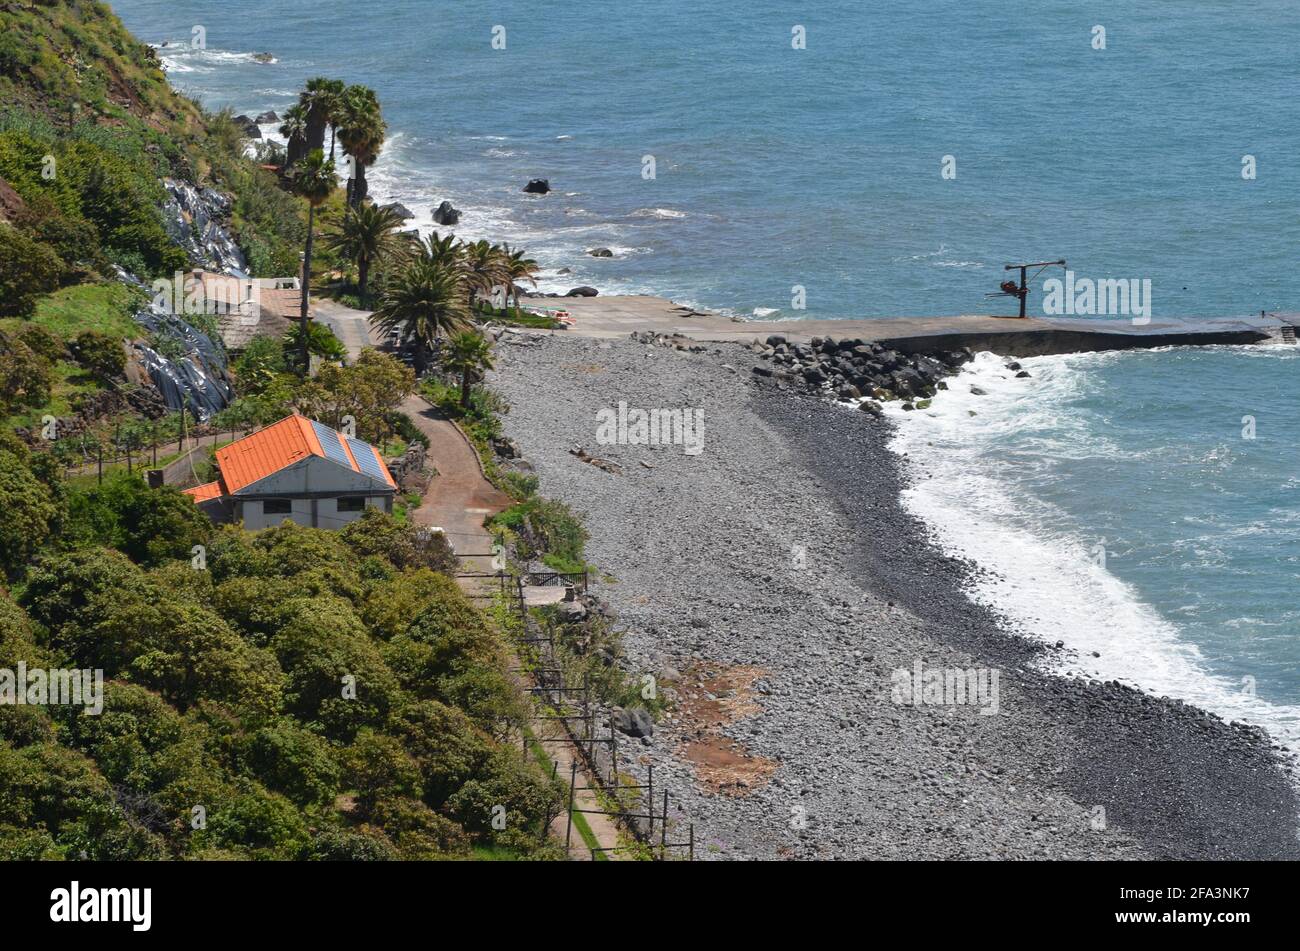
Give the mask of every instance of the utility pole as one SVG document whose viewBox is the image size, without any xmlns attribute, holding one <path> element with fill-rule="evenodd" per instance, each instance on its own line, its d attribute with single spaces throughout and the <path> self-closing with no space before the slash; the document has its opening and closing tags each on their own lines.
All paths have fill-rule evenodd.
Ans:
<svg viewBox="0 0 1300 951">
<path fill-rule="evenodd" d="M 1055 261 L 1014 264 L 1008 264 L 1004 266 L 1004 271 L 1020 270 L 1020 277 L 1018 286 L 1014 281 L 1005 281 L 1000 285 L 1001 289 L 1000 293 L 985 295 L 989 297 L 1004 296 L 1016 296 L 1019 301 L 1019 317 L 1025 319 L 1029 277 L 1027 273 L 1030 268 L 1038 268 L 1032 277 L 1036 277 L 1041 271 L 1052 266 L 1066 266 L 1066 261 L 1063 259 Z"/>
</svg>

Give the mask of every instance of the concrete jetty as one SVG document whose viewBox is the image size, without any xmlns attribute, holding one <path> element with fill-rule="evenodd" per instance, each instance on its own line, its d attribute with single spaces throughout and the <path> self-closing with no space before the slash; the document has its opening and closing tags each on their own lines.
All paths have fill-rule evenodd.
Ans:
<svg viewBox="0 0 1300 951">
<path fill-rule="evenodd" d="M 1146 325 L 1136 325 L 1128 318 L 1064 318 L 975 315 L 834 320 L 740 320 L 696 310 L 659 297 L 637 295 L 581 298 L 527 299 L 530 304 L 569 311 L 575 320 L 568 333 L 600 338 L 624 337 L 634 332 L 678 334 L 702 341 L 726 341 L 749 343 L 777 333 L 794 342 L 805 342 L 818 335 L 874 341 L 903 352 L 920 352 L 967 347 L 1012 356 L 1033 356 L 1075 352 L 1158 347 L 1177 345 L 1248 344 L 1269 341 L 1294 343 L 1300 313 L 1281 313 L 1231 318 L 1154 318 Z"/>
</svg>

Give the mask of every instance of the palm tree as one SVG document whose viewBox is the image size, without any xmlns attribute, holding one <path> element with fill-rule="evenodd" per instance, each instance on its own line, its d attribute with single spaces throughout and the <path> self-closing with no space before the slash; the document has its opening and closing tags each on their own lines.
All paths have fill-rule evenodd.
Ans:
<svg viewBox="0 0 1300 951">
<path fill-rule="evenodd" d="M 455 271 L 463 276 L 466 265 L 464 247 L 453 235 L 440 236 L 437 231 L 432 231 L 428 237 L 420 246 L 420 255 L 423 259 Z"/>
<path fill-rule="evenodd" d="M 491 347 L 485 336 L 474 331 L 462 331 L 453 337 L 443 363 L 446 368 L 461 377 L 461 390 L 460 403 L 463 408 L 468 408 L 472 378 L 493 367 Z"/>
<path fill-rule="evenodd" d="M 338 186 L 334 163 L 325 158 L 322 149 L 314 149 L 290 172 L 293 193 L 307 200 L 309 207 L 309 215 L 301 282 L 301 303 L 299 328 L 302 346 L 303 376 L 307 374 L 310 363 L 308 322 L 310 283 L 313 248 L 315 211 Z"/>
<path fill-rule="evenodd" d="M 520 302 L 521 282 L 528 281 L 535 288 L 537 284 L 536 276 L 540 273 L 541 268 L 535 260 L 525 257 L 523 250 L 512 250 L 508 244 L 503 243 L 500 248 L 503 257 L 502 266 L 505 273 L 505 284 L 508 294 L 513 295 L 515 311 L 519 311 Z"/>
<path fill-rule="evenodd" d="M 480 240 L 463 246 L 463 250 L 466 274 L 467 299 L 471 307 L 477 298 L 491 298 L 494 288 L 506 286 L 507 275 L 497 248 L 485 240 Z"/>
<path fill-rule="evenodd" d="M 299 95 L 299 104 L 304 108 L 307 122 L 306 135 L 308 151 L 324 148 L 324 133 L 327 126 L 335 126 L 339 120 L 340 101 L 345 89 L 343 81 L 317 77 L 307 81 L 304 91 Z M 334 159 L 333 141 L 331 141 L 330 160 Z"/>
<path fill-rule="evenodd" d="M 328 243 L 331 249 L 357 265 L 359 297 L 364 307 L 367 301 L 368 282 L 371 266 L 382 257 L 399 255 L 407 242 L 396 233 L 404 220 L 393 210 L 366 203 L 344 221 L 339 232 L 332 236 Z"/>
<path fill-rule="evenodd" d="M 370 323 L 386 336 L 396 331 L 405 345 L 414 345 L 416 374 L 422 376 L 428 364 L 428 355 L 431 350 L 437 350 L 444 335 L 468 329 L 471 321 L 464 300 L 462 275 L 459 271 L 433 262 L 421 255 L 387 281 L 377 309 L 370 317 Z"/>
<path fill-rule="evenodd" d="M 286 168 L 290 168 L 302 160 L 307 155 L 307 110 L 301 105 L 294 105 L 285 112 L 279 131 L 287 140 Z"/>
<path fill-rule="evenodd" d="M 365 86 L 353 85 L 344 90 L 340 100 L 338 137 L 343 149 L 353 160 L 354 177 L 349 186 L 349 207 L 358 208 L 367 193 L 365 169 L 375 163 L 383 146 L 387 130 L 375 92 Z"/>
</svg>

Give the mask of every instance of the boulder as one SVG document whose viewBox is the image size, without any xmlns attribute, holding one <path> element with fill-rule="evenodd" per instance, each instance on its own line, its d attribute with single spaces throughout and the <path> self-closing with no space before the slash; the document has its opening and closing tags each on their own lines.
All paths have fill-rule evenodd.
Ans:
<svg viewBox="0 0 1300 951">
<path fill-rule="evenodd" d="M 404 221 L 412 219 L 416 217 L 414 213 L 407 207 L 397 202 L 393 202 L 382 206 L 385 210 L 390 210 L 400 217 Z"/>
<path fill-rule="evenodd" d="M 243 137 L 251 139 L 262 139 L 262 134 L 256 122 L 251 118 L 245 115 L 234 116 L 233 121 L 239 129 Z"/>
<path fill-rule="evenodd" d="M 531 179 L 523 189 L 524 193 L 531 194 L 546 194 L 550 192 L 549 180 L 545 179 Z"/>
<path fill-rule="evenodd" d="M 259 114 L 256 118 L 256 122 L 260 124 L 266 124 L 279 122 L 280 118 L 276 112 L 272 110 Z"/>
<path fill-rule="evenodd" d="M 588 616 L 588 608 L 579 601 L 565 601 L 555 605 L 555 614 L 558 622 L 569 624 L 583 622 Z"/>
<path fill-rule="evenodd" d="M 614 256 L 612 250 L 608 248 L 601 247 L 588 250 L 589 255 L 594 257 L 611 258 Z"/>
<path fill-rule="evenodd" d="M 570 289 L 565 295 L 567 297 L 593 297 L 598 296 L 598 290 L 592 287 L 586 286 L 581 286 Z"/>
<path fill-rule="evenodd" d="M 439 224 L 449 226 L 457 224 L 461 214 L 459 210 L 454 207 L 450 201 L 443 200 L 433 212 L 432 216 L 434 221 Z"/>
<path fill-rule="evenodd" d="M 648 737 L 654 734 L 654 724 L 653 719 L 648 711 L 642 707 L 634 707 L 629 709 L 617 707 L 613 710 L 612 719 L 614 728 L 620 732 L 633 737 Z"/>
</svg>

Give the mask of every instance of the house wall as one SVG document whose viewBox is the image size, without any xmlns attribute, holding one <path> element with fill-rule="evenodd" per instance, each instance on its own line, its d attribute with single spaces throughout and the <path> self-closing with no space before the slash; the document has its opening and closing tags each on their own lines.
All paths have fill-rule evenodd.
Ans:
<svg viewBox="0 0 1300 951">
<path fill-rule="evenodd" d="M 329 530 L 336 530 L 361 517 L 362 512 L 338 512 L 337 499 L 328 497 L 315 498 L 292 498 L 292 514 L 265 514 L 262 499 L 242 499 L 237 503 L 239 510 L 236 517 L 242 517 L 244 527 L 250 531 L 279 525 L 287 519 L 306 527 L 316 527 Z M 366 496 L 366 507 L 391 513 L 392 496 Z"/>
</svg>

